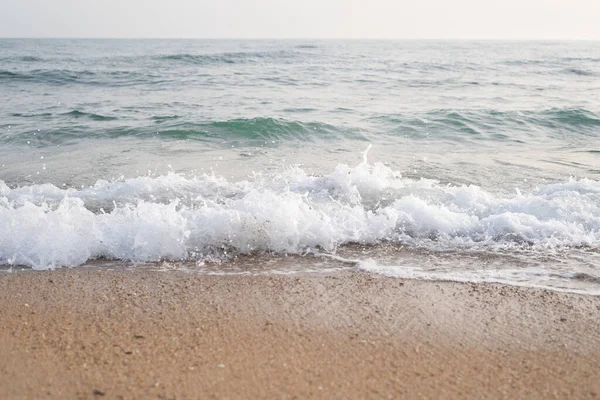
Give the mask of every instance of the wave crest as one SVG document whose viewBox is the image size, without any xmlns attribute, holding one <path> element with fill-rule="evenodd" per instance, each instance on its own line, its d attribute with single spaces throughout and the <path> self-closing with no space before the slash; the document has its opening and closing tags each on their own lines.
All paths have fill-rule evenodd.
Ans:
<svg viewBox="0 0 600 400">
<path fill-rule="evenodd" d="M 300 254 L 310 249 L 333 252 L 340 246 L 352 243 L 373 244 L 388 243 L 435 250 L 508 248 L 526 246 L 543 247 L 590 246 L 596 248 L 600 243 L 600 182 L 584 179 L 546 186 L 530 193 L 509 196 L 488 192 L 479 187 L 443 185 L 434 180 L 403 178 L 400 173 L 378 163 L 370 165 L 366 161 L 355 167 L 341 165 L 326 176 L 311 176 L 297 166 L 275 176 L 256 176 L 253 180 L 234 182 L 210 175 L 193 178 L 173 174 L 157 177 L 143 177 L 114 182 L 100 181 L 86 189 L 61 189 L 49 184 L 10 188 L 0 181 L 0 264 L 25 265 L 41 269 L 67 265 L 78 265 L 99 257 L 146 262 L 167 259 L 201 259 L 259 252 Z"/>
</svg>

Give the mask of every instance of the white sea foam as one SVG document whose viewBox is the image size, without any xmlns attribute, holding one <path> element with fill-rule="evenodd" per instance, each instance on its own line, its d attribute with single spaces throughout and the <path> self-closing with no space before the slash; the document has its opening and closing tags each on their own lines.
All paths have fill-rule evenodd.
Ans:
<svg viewBox="0 0 600 400">
<path fill-rule="evenodd" d="M 79 265 L 91 259 L 102 257 L 143 262 L 161 260 L 201 259 L 256 252 L 299 254 L 313 248 L 332 253 L 338 246 L 349 243 L 375 244 L 390 242 L 431 249 L 502 248 L 525 245 L 543 248 L 573 246 L 599 247 L 600 241 L 600 182 L 584 179 L 541 187 L 529 193 L 510 194 L 488 191 L 476 186 L 454 186 L 427 179 L 408 179 L 379 162 L 371 166 L 366 161 L 355 167 L 341 165 L 326 176 L 311 176 L 299 167 L 290 168 L 275 175 L 257 175 L 246 181 L 232 182 L 208 174 L 193 178 L 171 173 L 164 176 L 102 181 L 83 189 L 64 189 L 48 184 L 10 188 L 0 180 L 0 264 L 31 266 L 37 269 Z"/>
</svg>

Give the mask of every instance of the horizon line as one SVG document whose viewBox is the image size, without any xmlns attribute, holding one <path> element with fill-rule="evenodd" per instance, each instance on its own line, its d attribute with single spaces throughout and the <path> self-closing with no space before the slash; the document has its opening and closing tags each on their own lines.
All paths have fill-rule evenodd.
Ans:
<svg viewBox="0 0 600 400">
<path fill-rule="evenodd" d="M 445 38 L 403 38 L 381 37 L 283 37 L 279 38 L 273 37 L 142 37 L 80 36 L 49 36 L 45 37 L 35 36 L 0 36 L 0 40 L 86 40 L 240 40 L 257 40 L 290 41 L 295 40 L 332 41 L 336 40 L 355 41 L 367 40 L 390 41 L 506 41 L 508 42 L 513 41 L 517 42 L 532 41 L 548 42 L 553 41 L 600 41 L 600 38 L 504 38 L 500 37 L 496 38 L 483 38 L 467 37 Z"/>
</svg>

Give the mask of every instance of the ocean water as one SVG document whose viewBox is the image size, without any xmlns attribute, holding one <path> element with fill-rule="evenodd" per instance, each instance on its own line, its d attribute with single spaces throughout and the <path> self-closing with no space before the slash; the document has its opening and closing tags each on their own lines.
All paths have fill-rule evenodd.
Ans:
<svg viewBox="0 0 600 400">
<path fill-rule="evenodd" d="M 148 267 L 214 274 L 315 273 L 349 269 L 409 278 L 505 283 L 600 295 L 600 42 L 271 41 L 199 40 L 0 40 L 0 262 L 3 271 L 106 265 L 139 268 Z"/>
</svg>

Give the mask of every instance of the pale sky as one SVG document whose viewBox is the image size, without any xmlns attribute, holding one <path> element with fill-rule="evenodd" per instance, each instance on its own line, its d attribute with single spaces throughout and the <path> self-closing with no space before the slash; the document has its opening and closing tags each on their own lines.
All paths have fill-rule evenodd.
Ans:
<svg viewBox="0 0 600 400">
<path fill-rule="evenodd" d="M 0 0 L 0 37 L 109 37 L 128 38 L 132 37 L 153 38 L 386 38 L 431 39 L 600 39 L 600 0 L 327 0 L 68 0 Z"/>
</svg>

